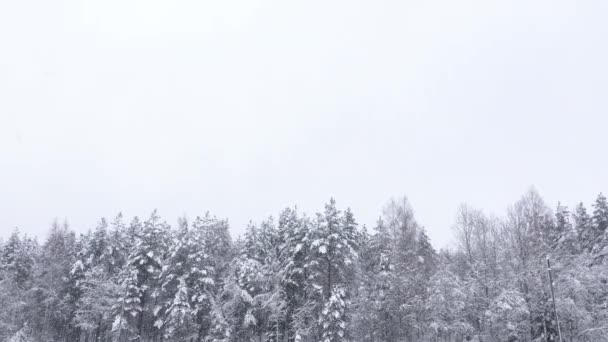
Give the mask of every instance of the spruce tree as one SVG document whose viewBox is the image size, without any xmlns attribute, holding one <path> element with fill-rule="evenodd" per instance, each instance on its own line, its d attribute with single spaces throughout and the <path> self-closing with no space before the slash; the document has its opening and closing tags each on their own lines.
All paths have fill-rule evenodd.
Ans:
<svg viewBox="0 0 608 342">
<path fill-rule="evenodd" d="M 309 236 L 310 222 L 304 217 L 299 217 L 296 209 L 286 208 L 279 214 L 278 231 L 282 239 L 282 245 L 280 246 L 278 259 L 280 270 L 281 284 L 286 298 L 285 325 L 285 333 L 289 341 L 293 340 L 297 333 L 296 325 L 304 322 L 298 322 L 296 317 L 299 310 L 304 304 L 306 297 L 306 285 L 308 272 L 306 268 L 307 253 L 309 249 Z"/>
<path fill-rule="evenodd" d="M 555 257 L 560 258 L 575 255 L 579 250 L 578 242 L 575 230 L 570 221 L 570 213 L 566 207 L 559 204 L 558 205 L 555 216 L 555 228 L 552 232 L 551 240 L 552 239 L 551 247 L 555 252 Z"/>
<path fill-rule="evenodd" d="M 582 202 L 577 205 L 576 212 L 574 216 L 575 224 L 575 228 L 577 235 L 579 244 L 581 249 L 590 252 L 593 247 L 593 233 L 591 223 L 591 218 L 588 214 Z"/>
<path fill-rule="evenodd" d="M 606 229 L 608 226 L 608 203 L 606 198 L 601 192 L 596 199 L 595 203 L 593 205 L 592 225 L 593 237 L 592 235 L 593 245 L 592 249 L 594 253 L 598 255 L 602 255 L 608 252 L 608 251 L 604 251 L 604 247 L 607 245 L 606 234 Z"/>
<path fill-rule="evenodd" d="M 118 300 L 120 307 L 117 311 L 118 324 L 116 318 L 114 327 L 122 330 L 122 323 L 127 313 L 136 318 L 132 323 L 132 330 L 141 341 L 160 334 L 160 330 L 154 326 L 154 314 L 160 292 L 160 280 L 159 276 L 169 249 L 169 226 L 162 220 L 155 209 L 149 219 L 144 222 L 141 232 L 136 238 L 136 242 L 130 255 L 124 272 L 122 285 L 125 291 L 124 295 Z"/>
<path fill-rule="evenodd" d="M 309 277 L 311 283 L 308 291 L 312 305 L 314 316 L 321 314 L 323 309 L 334 300 L 333 290 L 345 288 L 348 281 L 353 279 L 354 263 L 357 253 L 357 244 L 356 225 L 352 213 L 348 209 L 343 216 L 336 207 L 335 199 L 331 198 L 329 203 L 325 205 L 325 212 L 317 214 L 315 226 L 310 232 L 310 249 L 306 266 L 310 272 Z M 322 339 L 325 329 L 323 325 L 317 325 L 315 334 Z M 349 294 L 345 292 L 339 294 L 348 300 Z"/>
</svg>

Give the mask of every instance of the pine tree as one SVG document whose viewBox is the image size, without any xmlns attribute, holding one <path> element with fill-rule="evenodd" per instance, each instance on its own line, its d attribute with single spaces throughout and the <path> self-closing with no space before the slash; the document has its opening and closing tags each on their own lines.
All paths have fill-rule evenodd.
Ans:
<svg viewBox="0 0 608 342">
<path fill-rule="evenodd" d="M 222 295 L 224 316 L 226 320 L 231 328 L 231 336 L 235 341 L 248 340 L 256 338 L 262 338 L 266 331 L 264 324 L 265 317 L 262 317 L 260 308 L 254 299 L 257 296 L 264 293 L 265 287 L 265 281 L 261 263 L 254 259 L 248 258 L 246 254 L 242 254 L 235 261 L 226 279 Z"/>
<path fill-rule="evenodd" d="M 14 336 L 20 336 L 17 331 L 23 327 L 29 319 L 31 311 L 33 308 L 28 301 L 35 279 L 34 275 L 38 251 L 38 247 L 35 241 L 25 236 L 21 236 L 16 228 L 4 246 L 0 258 L 0 308 L 0 340 L 8 340 L 12 334 L 17 334 Z"/>
<path fill-rule="evenodd" d="M 426 233 L 426 231 L 423 227 L 418 233 L 417 242 L 417 251 L 418 261 L 419 267 L 424 277 L 429 278 L 431 277 L 436 269 L 437 259 L 437 254 L 430 241 L 430 239 Z"/>
<path fill-rule="evenodd" d="M 306 293 L 307 271 L 306 267 L 307 253 L 309 249 L 309 236 L 310 222 L 304 217 L 299 217 L 297 213 L 296 209 L 287 208 L 279 214 L 278 232 L 282 237 L 282 245 L 280 246 L 278 259 L 280 269 L 279 274 L 281 278 L 281 285 L 286 297 L 285 326 L 286 334 L 289 341 L 293 340 L 297 333 L 296 325 L 305 325 L 304 322 L 297 322 L 297 311 L 303 306 L 306 299 Z"/>
<path fill-rule="evenodd" d="M 558 205 L 555 216 L 555 228 L 552 232 L 551 241 L 551 249 L 556 251 L 556 257 L 560 257 L 573 255 L 577 253 L 579 248 L 576 233 L 570 221 L 570 213 L 566 207 L 559 204 Z"/>
<path fill-rule="evenodd" d="M 591 219 L 586 210 L 582 202 L 577 205 L 575 216 L 574 214 L 575 224 L 575 230 L 576 230 L 579 243 L 581 249 L 589 252 L 593 247 L 593 233 L 591 225 Z"/>
<path fill-rule="evenodd" d="M 122 214 L 119 213 L 113 221 L 110 230 L 107 222 L 103 217 L 92 234 L 87 237 L 77 260 L 73 268 L 71 275 L 76 283 L 79 291 L 75 323 L 88 336 L 95 340 L 102 339 L 111 334 L 113 322 L 117 317 L 113 317 L 117 300 L 122 299 L 124 293 L 120 288 L 122 279 L 120 274 L 125 264 L 129 251 L 126 246 L 128 242 L 126 234 L 127 229 L 122 221 Z M 120 317 L 120 321 L 125 317 Z"/>
<path fill-rule="evenodd" d="M 318 282 L 323 288 L 323 293 L 326 299 L 331 298 L 333 288 L 343 283 L 348 276 L 353 264 L 357 248 L 354 228 L 356 224 L 349 210 L 344 217 L 340 217 L 340 211 L 338 211 L 335 204 L 335 200 L 331 198 L 330 203 L 325 205 L 325 212 L 317 215 L 316 229 L 312 232 L 311 253 L 312 261 L 317 268 L 315 276 Z"/>
<path fill-rule="evenodd" d="M 340 286 L 336 286 L 332 292 L 332 296 L 326 302 L 319 318 L 318 324 L 321 326 L 321 341 L 326 342 L 330 342 L 347 341 L 346 326 L 346 294 L 344 289 Z"/>
<path fill-rule="evenodd" d="M 111 277 L 116 277 L 125 264 L 128 256 L 130 246 L 127 242 L 129 239 L 127 233 L 127 228 L 124 223 L 122 213 L 118 213 L 111 225 L 112 229 L 108 238 L 109 243 L 104 259 L 107 260 L 108 274 Z"/>
<path fill-rule="evenodd" d="M 430 295 L 429 291 L 431 278 L 435 273 L 437 265 L 437 254 L 432 246 L 424 228 L 419 230 L 417 240 L 417 253 L 416 273 L 412 275 L 414 287 L 415 288 L 413 301 L 414 303 L 413 310 L 415 317 L 414 329 L 418 335 L 424 333 L 428 319 L 429 313 L 424 304 L 427 302 Z"/>
<path fill-rule="evenodd" d="M 399 319 L 398 316 L 399 299 L 393 296 L 394 291 L 398 285 L 398 279 L 394 263 L 394 249 L 395 241 L 389 229 L 380 217 L 375 228 L 375 234 L 370 238 L 371 257 L 373 261 L 368 272 L 368 282 L 366 291 L 372 304 L 367 307 L 372 310 L 371 319 L 371 337 L 389 341 L 397 338 L 398 332 L 396 328 Z M 368 313 L 363 312 L 364 315 Z"/>
<path fill-rule="evenodd" d="M 93 338 L 94 341 L 103 340 L 108 333 L 114 318 L 112 310 L 114 304 L 121 293 L 119 285 L 110 280 L 106 272 L 100 267 L 94 267 L 87 271 L 83 276 L 78 276 L 82 271 L 80 267 L 81 264 L 77 261 L 74 268 L 71 273 L 77 280 L 79 294 L 77 301 L 77 307 L 74 320 L 75 325 L 79 328 L 87 335 Z"/>
<path fill-rule="evenodd" d="M 133 218 L 128 227 L 122 227 L 122 215 L 120 214 L 115 220 L 115 231 L 121 231 L 118 235 L 122 243 L 122 248 L 125 253 L 122 260 L 123 266 L 116 273 L 114 280 L 119 286 L 119 296 L 112 307 L 113 317 L 113 321 L 111 329 L 113 337 L 116 341 L 121 342 L 127 337 L 131 337 L 136 336 L 135 325 L 135 319 L 142 310 L 141 303 L 141 299 L 143 295 L 143 290 L 139 285 L 139 270 L 131 258 L 133 254 L 136 244 L 142 235 L 143 227 L 138 217 Z"/>
<path fill-rule="evenodd" d="M 126 320 L 126 313 L 136 318 L 136 322 L 131 321 L 131 330 L 136 332 L 136 336 L 141 340 L 160 334 L 159 329 L 154 328 L 156 302 L 160 293 L 159 276 L 169 249 L 169 226 L 161 220 L 155 209 L 149 219 L 144 222 L 141 232 L 137 238 L 123 274 L 123 281 L 124 295 L 118 300 L 119 304 L 116 308 L 114 330 L 122 328 L 122 322 Z"/>
<path fill-rule="evenodd" d="M 65 336 L 72 338 L 78 334 L 71 323 L 75 319 L 76 305 L 78 298 L 73 295 L 79 291 L 74 289 L 75 283 L 71 282 L 70 275 L 78 249 L 75 233 L 70 230 L 66 221 L 61 226 L 58 222 L 54 222 L 49 235 L 41 249 L 40 261 L 36 263 L 36 285 L 37 299 L 31 304 L 38 306 L 37 315 L 32 317 L 32 322 L 36 322 L 36 325 L 46 322 L 47 326 L 45 338 L 59 339 Z"/>
<path fill-rule="evenodd" d="M 414 217 L 413 210 L 405 197 L 398 201 L 393 200 L 384 208 L 384 220 L 387 224 L 393 240 L 391 255 L 391 262 L 394 266 L 393 277 L 391 284 L 389 298 L 391 298 L 390 303 L 393 319 L 400 324 L 395 324 L 392 333 L 397 339 L 414 338 L 412 334 L 416 328 L 416 313 L 414 309 L 418 304 L 416 289 L 416 278 L 411 276 L 416 274 L 419 260 L 417 253 L 417 236 L 420 228 Z"/>
<path fill-rule="evenodd" d="M 221 220 L 207 212 L 205 215 L 197 219 L 201 228 L 207 248 L 206 254 L 208 254 L 214 274 L 213 279 L 217 287 L 221 288 L 225 274 L 228 270 L 231 261 L 234 255 L 232 240 L 229 231 L 229 225 L 227 220 Z"/>
<path fill-rule="evenodd" d="M 381 333 L 378 328 L 379 316 L 377 313 L 377 303 L 373 296 L 375 293 L 375 283 L 377 276 L 374 272 L 372 260 L 374 255 L 371 253 L 370 242 L 371 238 L 365 226 L 362 226 L 361 235 L 359 241 L 359 262 L 358 278 L 352 289 L 355 293 L 352 295 L 353 299 L 350 308 L 350 323 L 347 327 L 354 340 L 364 342 L 378 340 Z"/>
<path fill-rule="evenodd" d="M 91 238 L 89 242 L 88 260 L 86 261 L 90 264 L 101 265 L 105 268 L 109 262 L 106 258 L 108 257 L 108 249 L 109 245 L 107 229 L 108 229 L 108 224 L 105 218 L 101 218 L 100 221 L 95 229 Z"/>
<path fill-rule="evenodd" d="M 597 197 L 593 206 L 594 208 L 592 219 L 593 234 L 592 238 L 593 242 L 593 252 L 599 255 L 603 255 L 607 253 L 604 249 L 608 242 L 605 236 L 606 234 L 606 229 L 608 226 L 608 205 L 606 197 L 601 193 Z"/>
<path fill-rule="evenodd" d="M 33 273 L 33 269 L 35 261 L 35 245 L 32 240 L 25 236 L 21 238 L 17 229 L 12 233 L 3 249 L 0 265 L 4 269 L 6 277 L 22 289 L 28 288 L 31 284 Z"/>
<path fill-rule="evenodd" d="M 158 306 L 157 319 L 155 323 L 158 328 L 164 328 L 166 337 L 175 340 L 187 340 L 194 338 L 199 342 L 208 331 L 206 327 L 210 324 L 211 316 L 211 300 L 215 293 L 215 283 L 213 279 L 214 271 L 209 258 L 204 222 L 198 217 L 190 229 L 185 219 L 180 220 L 180 226 L 176 236 L 176 241 L 171 250 L 170 255 L 160 276 L 162 292 L 161 296 L 163 303 Z"/>
<path fill-rule="evenodd" d="M 336 206 L 333 197 L 326 206 L 323 214 L 318 213 L 314 228 L 310 232 L 310 248 L 305 266 L 308 270 L 310 283 L 307 290 L 309 300 L 311 304 L 309 314 L 316 318 L 320 315 L 323 309 L 332 298 L 334 288 L 345 288 L 348 281 L 353 279 L 354 268 L 354 262 L 357 255 L 357 246 L 356 223 L 349 209 L 342 216 Z M 322 326 L 317 325 L 313 334 L 321 339 L 323 330 Z M 344 296 L 348 299 L 350 294 L 346 292 Z"/>
</svg>

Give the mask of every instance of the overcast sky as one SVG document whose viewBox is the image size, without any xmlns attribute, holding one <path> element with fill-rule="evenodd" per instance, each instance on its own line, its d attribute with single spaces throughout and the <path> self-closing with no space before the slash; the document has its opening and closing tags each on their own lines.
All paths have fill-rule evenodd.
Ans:
<svg viewBox="0 0 608 342">
<path fill-rule="evenodd" d="M 448 245 L 457 206 L 463 201 L 499 215 L 533 184 L 553 208 L 559 200 L 571 205 L 581 200 L 589 204 L 601 190 L 608 191 L 607 161 L 608 103 L 608 1 L 517 0 L 513 1 L 465 0 L 334 1 L 236 0 L 0 0 L 0 236 L 6 236 L 17 226 L 24 232 L 43 237 L 54 217 L 66 218 L 78 232 L 94 227 L 100 216 L 112 217 L 118 212 L 146 217 L 155 207 L 170 224 L 183 214 L 191 218 L 208 210 L 230 220 L 234 235 L 241 233 L 249 220 L 258 221 L 293 204 L 310 213 L 321 210 L 331 195 L 342 209 L 351 206 L 360 224 L 372 225 L 391 196 L 408 195 L 420 223 L 426 226 L 436 247 Z"/>
</svg>

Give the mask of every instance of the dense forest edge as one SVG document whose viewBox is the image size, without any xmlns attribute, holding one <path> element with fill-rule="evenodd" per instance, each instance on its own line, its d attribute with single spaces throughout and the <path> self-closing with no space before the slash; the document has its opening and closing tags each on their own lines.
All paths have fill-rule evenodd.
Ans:
<svg viewBox="0 0 608 342">
<path fill-rule="evenodd" d="M 147 218 L 126 219 L 120 214 L 111 220 L 101 219 L 93 230 L 79 235 L 66 224 L 54 223 L 43 243 L 16 230 L 0 244 L 0 341 L 157 342 L 166 341 L 293 342 L 502 341 L 552 342 L 563 341 L 608 341 L 608 202 L 600 192 L 588 211 L 582 202 L 571 210 L 560 204 L 552 210 L 534 189 L 529 190 L 500 217 L 486 215 L 482 210 L 461 204 L 453 224 L 454 248 L 436 251 L 406 198 L 388 201 L 374 227 L 359 226 L 351 209 L 340 209 L 332 198 L 320 213 L 310 216 L 293 208 L 283 209 L 279 215 L 248 226 L 244 236 L 231 239 L 228 221 L 207 213 L 189 222 L 183 217 L 172 227 L 155 211 Z M 546 258 L 551 260 L 556 305 L 554 310 Z"/>
</svg>

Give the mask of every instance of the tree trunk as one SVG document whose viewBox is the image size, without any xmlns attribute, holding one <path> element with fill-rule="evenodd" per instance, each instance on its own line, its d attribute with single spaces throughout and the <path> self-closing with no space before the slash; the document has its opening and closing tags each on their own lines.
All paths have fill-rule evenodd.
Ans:
<svg viewBox="0 0 608 342">
<path fill-rule="evenodd" d="M 140 312 L 138 324 L 138 337 L 139 341 L 143 341 L 143 331 L 144 315 L 145 311 L 143 310 L 145 306 L 145 293 L 143 297 L 142 295 L 141 305 L 142 311 Z"/>
<path fill-rule="evenodd" d="M 328 259 L 328 299 L 327 297 L 328 301 L 331 297 L 332 288 L 332 282 L 331 275 L 332 277 L 331 270 L 331 263 Z"/>
</svg>

